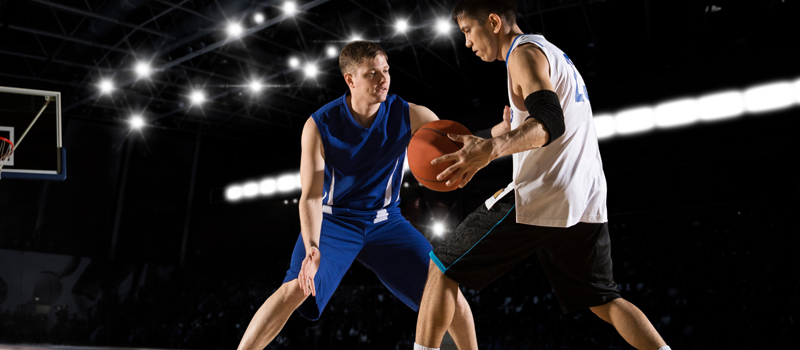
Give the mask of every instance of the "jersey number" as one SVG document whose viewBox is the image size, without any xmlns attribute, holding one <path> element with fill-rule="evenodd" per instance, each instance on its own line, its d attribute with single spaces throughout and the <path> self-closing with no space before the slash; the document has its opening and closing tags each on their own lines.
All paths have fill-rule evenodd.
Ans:
<svg viewBox="0 0 800 350">
<path fill-rule="evenodd" d="M 566 60 L 573 69 L 576 88 L 575 95 L 575 101 L 578 102 L 589 101 L 587 88 L 583 84 L 583 94 L 581 94 L 580 87 L 577 78 L 577 71 L 573 63 L 569 57 L 565 53 L 564 56 Z"/>
</svg>

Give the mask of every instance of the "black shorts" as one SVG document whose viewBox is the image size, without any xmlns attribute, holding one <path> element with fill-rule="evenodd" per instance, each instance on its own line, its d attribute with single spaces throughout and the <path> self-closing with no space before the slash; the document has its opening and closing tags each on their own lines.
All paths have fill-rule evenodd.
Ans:
<svg viewBox="0 0 800 350">
<path fill-rule="evenodd" d="M 566 228 L 536 226 L 516 223 L 514 195 L 510 192 L 489 209 L 482 205 L 472 213 L 438 246 L 431 252 L 430 257 L 444 274 L 459 283 L 475 290 L 480 290 L 535 252 L 555 292 L 564 313 L 580 310 L 601 305 L 620 297 L 613 279 L 610 251 L 610 241 L 607 224 L 582 223 Z"/>
</svg>

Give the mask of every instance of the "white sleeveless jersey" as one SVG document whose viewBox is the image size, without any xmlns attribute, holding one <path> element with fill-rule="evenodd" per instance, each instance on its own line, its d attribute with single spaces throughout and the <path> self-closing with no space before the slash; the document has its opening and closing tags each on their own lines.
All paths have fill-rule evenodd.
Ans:
<svg viewBox="0 0 800 350">
<path fill-rule="evenodd" d="M 515 190 L 517 223 L 554 227 L 571 227 L 579 222 L 602 223 L 607 221 L 606 197 L 607 190 L 590 103 L 584 81 L 567 55 L 540 35 L 521 35 L 516 37 L 506 56 L 506 66 L 511 52 L 522 44 L 533 45 L 546 55 L 550 68 L 550 80 L 559 98 L 565 119 L 566 133 L 545 147 L 513 154 L 513 181 L 503 193 L 487 200 L 487 208 L 507 193 Z M 514 104 L 512 97 L 512 77 L 508 75 L 509 100 L 512 112 L 512 129 L 519 127 L 530 114 L 523 110 Z"/>
</svg>

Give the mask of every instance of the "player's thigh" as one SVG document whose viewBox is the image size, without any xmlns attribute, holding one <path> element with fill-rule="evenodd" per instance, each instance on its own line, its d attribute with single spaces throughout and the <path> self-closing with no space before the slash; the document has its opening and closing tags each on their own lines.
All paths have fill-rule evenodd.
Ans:
<svg viewBox="0 0 800 350">
<path fill-rule="evenodd" d="M 316 297 L 309 296 L 300 306 L 297 310 L 305 317 L 311 320 L 318 319 L 347 271 L 363 247 L 363 237 L 357 221 L 345 218 L 337 218 L 330 215 L 324 215 L 321 227 L 319 244 L 320 256 L 320 266 L 314 278 L 314 284 L 316 292 Z M 295 245 L 289 269 L 284 280 L 284 284 L 297 279 L 305 256 L 305 247 L 301 234 Z"/>
<path fill-rule="evenodd" d="M 611 254 L 611 244 L 607 223 L 601 224 L 579 223 L 569 228 L 561 235 L 545 246 L 538 253 L 541 264 L 546 273 L 565 313 L 605 304 L 620 297 L 613 278 Z"/>
<path fill-rule="evenodd" d="M 429 254 L 432 248 L 427 239 L 406 220 L 402 218 L 388 221 L 367 233 L 367 244 L 357 258 L 360 262 L 373 271 L 386 287 L 396 296 L 407 305 L 416 311 L 419 307 L 427 278 L 430 259 Z"/>
<path fill-rule="evenodd" d="M 512 196 L 496 202 L 491 209 L 481 206 L 471 214 L 434 250 L 433 259 L 443 273 L 457 282 L 475 290 L 479 290 L 498 278 L 539 249 L 557 234 L 557 229 L 516 223 L 514 202 Z"/>
</svg>

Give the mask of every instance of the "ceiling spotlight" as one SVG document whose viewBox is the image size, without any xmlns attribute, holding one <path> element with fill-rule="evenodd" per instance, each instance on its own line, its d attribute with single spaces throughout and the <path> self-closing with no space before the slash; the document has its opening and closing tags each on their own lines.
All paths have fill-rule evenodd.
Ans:
<svg viewBox="0 0 800 350">
<path fill-rule="evenodd" d="M 100 82 L 99 86 L 101 93 L 106 94 L 110 93 L 113 89 L 113 85 L 112 81 L 108 79 L 105 79 Z"/>
<path fill-rule="evenodd" d="M 295 2 L 291 1 L 287 1 L 283 4 L 282 8 L 285 14 L 289 16 L 291 16 L 295 14 L 297 10 L 297 8 Z"/>
<path fill-rule="evenodd" d="M 251 182 L 244 184 L 242 187 L 242 193 L 244 197 L 249 198 L 255 197 L 259 192 L 259 184 L 255 182 Z"/>
<path fill-rule="evenodd" d="M 243 194 L 243 189 L 241 186 L 237 185 L 232 185 L 227 188 L 226 187 L 225 196 L 228 201 L 236 201 L 242 198 Z"/>
<path fill-rule="evenodd" d="M 437 222 L 433 224 L 432 229 L 433 233 L 437 236 L 442 236 L 445 232 L 445 228 L 444 224 L 440 222 Z"/>
<path fill-rule="evenodd" d="M 265 18 L 263 14 L 259 13 L 256 13 L 253 17 L 253 19 L 256 24 L 260 24 L 264 22 Z"/>
<path fill-rule="evenodd" d="M 269 178 L 270 179 L 265 179 L 260 182 L 260 190 L 261 194 L 265 195 L 269 195 L 274 194 L 277 190 L 277 181 L 273 179 Z"/>
<path fill-rule="evenodd" d="M 288 62 L 290 67 L 295 68 L 297 68 L 298 67 L 300 63 L 299 59 L 295 57 L 291 57 Z"/>
<path fill-rule="evenodd" d="M 193 104 L 198 104 L 198 105 L 204 102 L 206 98 L 205 99 L 205 94 L 201 91 L 199 90 L 198 90 L 191 92 L 190 99 Z"/>
<path fill-rule="evenodd" d="M 332 46 L 328 46 L 326 50 L 326 55 L 331 58 L 336 57 L 338 53 L 336 48 Z"/>
<path fill-rule="evenodd" d="M 405 32 L 408 28 L 408 22 L 405 20 L 398 20 L 395 25 L 397 32 L 401 33 Z"/>
<path fill-rule="evenodd" d="M 260 92 L 263 87 L 263 86 L 260 82 L 256 81 L 252 81 L 249 86 L 252 92 Z"/>
<path fill-rule="evenodd" d="M 305 67 L 304 68 L 305 75 L 308 77 L 313 78 L 317 75 L 318 71 L 317 66 L 312 63 L 307 63 Z"/>
<path fill-rule="evenodd" d="M 353 35 L 350 39 L 349 41 L 351 42 L 355 41 L 359 41 L 363 39 L 358 35 Z"/>
<path fill-rule="evenodd" d="M 150 75 L 152 70 L 149 64 L 149 63 L 140 62 L 136 64 L 135 70 L 136 72 L 139 77 L 146 77 Z"/>
<path fill-rule="evenodd" d="M 286 192 L 291 191 L 296 189 L 296 175 L 284 175 L 277 178 L 277 192 Z"/>
<path fill-rule="evenodd" d="M 144 125 L 144 118 L 140 115 L 135 115 L 130 118 L 129 122 L 132 128 L 139 129 Z"/>
<path fill-rule="evenodd" d="M 241 35 L 243 31 L 243 30 L 242 26 L 238 23 L 229 23 L 227 29 L 228 35 L 231 37 L 237 37 Z"/>
<path fill-rule="evenodd" d="M 444 19 L 439 19 L 436 25 L 437 31 L 441 34 L 446 34 L 450 29 L 450 23 L 448 20 Z"/>
</svg>

